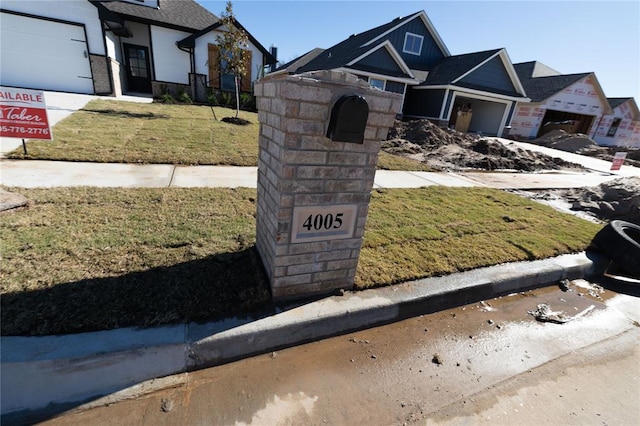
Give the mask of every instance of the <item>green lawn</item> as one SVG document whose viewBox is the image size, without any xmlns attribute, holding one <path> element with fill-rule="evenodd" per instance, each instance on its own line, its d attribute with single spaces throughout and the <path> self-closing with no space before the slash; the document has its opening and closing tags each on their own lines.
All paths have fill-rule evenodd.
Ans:
<svg viewBox="0 0 640 426">
<path fill-rule="evenodd" d="M 256 113 L 241 111 L 239 117 L 248 120 L 250 124 L 242 126 L 222 122 L 221 118 L 235 115 L 235 110 L 219 107 L 213 110 L 209 106 L 154 103 L 148 104 L 108 100 L 94 100 L 53 127 L 53 141 L 31 140 L 27 142 L 28 157 L 24 155 L 22 148 L 13 151 L 8 157 L 14 159 L 29 159 L 98 162 L 167 164 L 257 166 L 259 121 Z M 392 170 L 430 170 L 419 162 L 381 152 L 379 167 Z"/>
<path fill-rule="evenodd" d="M 54 334 L 108 329 L 126 326 L 145 326 L 175 322 L 209 320 L 228 315 L 240 315 L 270 305 L 269 291 L 255 248 L 255 189 L 120 189 L 88 188 L 10 189 L 28 197 L 32 202 L 28 209 L 0 215 L 0 237 L 3 257 L 0 267 L 0 300 L 1 330 L 3 335 Z M 384 285 L 511 261 L 535 259 L 584 250 L 600 226 L 511 194 L 493 189 L 430 187 L 421 189 L 374 191 L 356 281 L 358 289 Z"/>
</svg>

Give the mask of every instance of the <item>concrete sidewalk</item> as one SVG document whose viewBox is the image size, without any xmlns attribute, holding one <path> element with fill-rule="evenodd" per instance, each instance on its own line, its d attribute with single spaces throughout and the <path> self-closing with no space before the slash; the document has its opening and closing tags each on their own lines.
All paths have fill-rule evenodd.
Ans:
<svg viewBox="0 0 640 426">
<path fill-rule="evenodd" d="M 149 165 L 19 160 L 1 160 L 0 165 L 0 184 L 11 187 L 62 187 L 84 186 L 107 187 L 141 187 L 154 188 L 177 187 L 244 187 L 255 188 L 257 184 L 257 167 L 209 166 L 177 166 L 165 164 Z M 374 188 L 414 188 L 437 185 L 457 187 L 485 186 L 506 189 L 550 189 L 573 188 L 595 186 L 607 181 L 623 176 L 640 176 L 640 169 L 626 165 L 623 174 L 612 172 L 558 172 L 536 173 L 500 172 L 418 172 L 378 170 L 375 175 Z"/>
</svg>

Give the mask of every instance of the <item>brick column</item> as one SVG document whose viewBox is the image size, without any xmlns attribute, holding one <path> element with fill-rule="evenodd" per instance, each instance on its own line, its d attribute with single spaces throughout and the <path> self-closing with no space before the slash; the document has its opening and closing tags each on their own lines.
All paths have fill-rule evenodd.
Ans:
<svg viewBox="0 0 640 426">
<path fill-rule="evenodd" d="M 401 109 L 402 95 L 377 90 L 350 74 L 331 71 L 320 71 L 300 75 L 267 77 L 254 85 L 260 123 L 258 175 L 257 222 L 257 248 L 269 278 L 273 297 L 277 299 L 302 297 L 352 287 L 356 271 L 380 147 L 395 119 L 395 112 Z M 363 144 L 335 142 L 325 136 L 333 105 L 342 95 L 362 95 L 367 103 L 369 112 Z"/>
</svg>

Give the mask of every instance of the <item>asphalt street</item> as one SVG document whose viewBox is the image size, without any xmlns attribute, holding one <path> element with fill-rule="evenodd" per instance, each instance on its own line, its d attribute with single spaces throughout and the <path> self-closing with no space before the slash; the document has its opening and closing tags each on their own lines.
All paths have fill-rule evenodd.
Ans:
<svg viewBox="0 0 640 426">
<path fill-rule="evenodd" d="M 365 424 L 373 425 L 418 424 L 450 425 L 483 424 L 491 425 L 590 424 L 631 425 L 640 422 L 640 327 L 640 299 L 604 288 L 583 280 L 575 280 L 566 292 L 555 286 L 465 305 L 319 341 L 268 353 L 212 368 L 167 377 L 143 394 L 105 398 L 42 423 L 49 425 L 102 424 L 179 425 L 207 424 L 226 425 L 342 425 Z M 571 315 L 586 314 L 579 319 L 561 324 L 536 320 L 532 314 L 541 303 Z"/>
</svg>

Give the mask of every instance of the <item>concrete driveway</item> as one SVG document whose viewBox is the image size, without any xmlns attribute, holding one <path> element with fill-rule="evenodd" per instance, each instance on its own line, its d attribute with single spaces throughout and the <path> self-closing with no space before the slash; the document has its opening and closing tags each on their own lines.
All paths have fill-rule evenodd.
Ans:
<svg viewBox="0 0 640 426">
<path fill-rule="evenodd" d="M 150 103 L 154 100 L 150 97 L 126 96 L 116 97 L 98 96 L 79 94 L 44 91 L 44 94 L 47 107 L 47 114 L 51 128 L 60 121 L 83 107 L 92 100 L 99 99 Z M 1 137 L 0 140 L 0 157 L 5 157 L 6 154 L 18 148 L 22 145 L 22 139 Z"/>
</svg>

